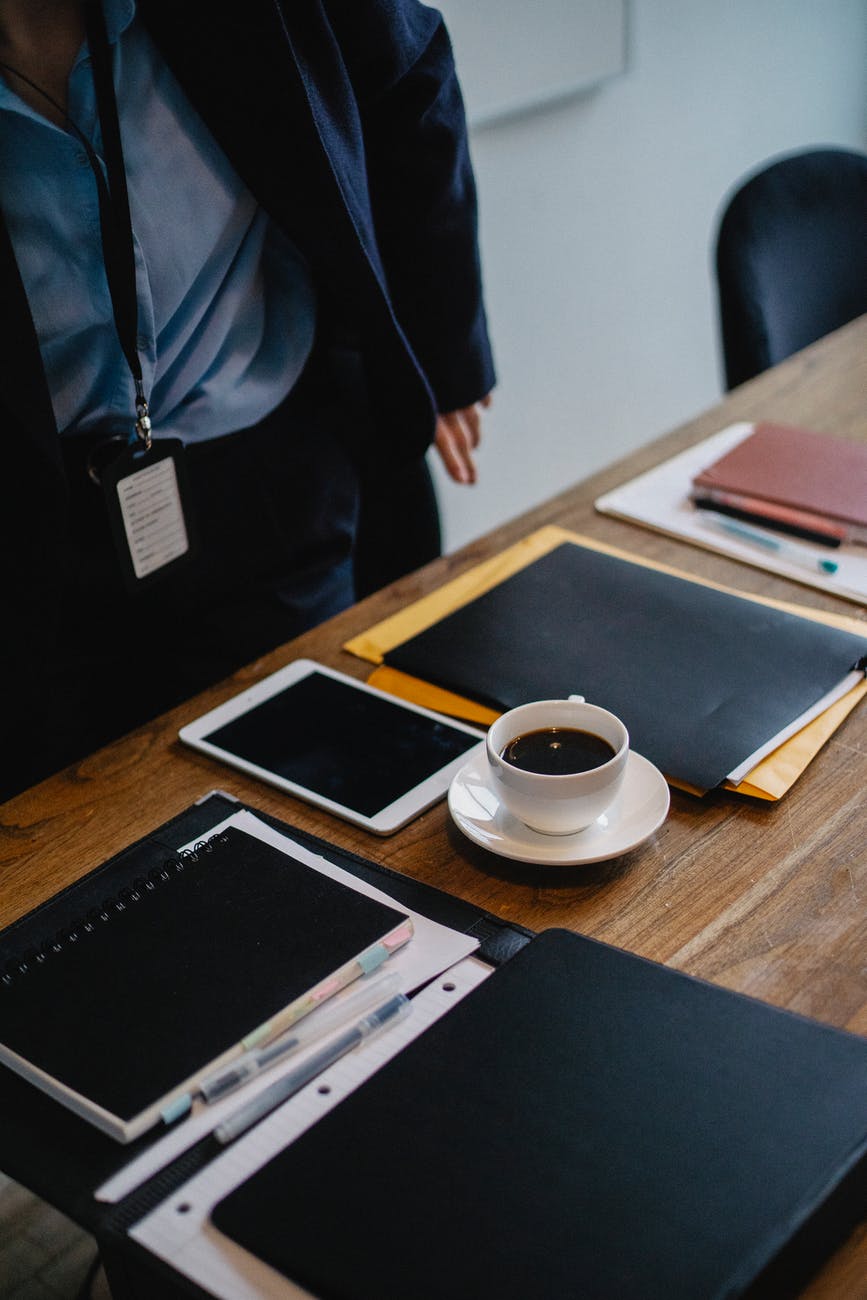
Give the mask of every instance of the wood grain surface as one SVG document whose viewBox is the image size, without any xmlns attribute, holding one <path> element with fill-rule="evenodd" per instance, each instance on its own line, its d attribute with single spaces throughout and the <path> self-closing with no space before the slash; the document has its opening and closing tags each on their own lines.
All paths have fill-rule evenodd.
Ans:
<svg viewBox="0 0 867 1300">
<path fill-rule="evenodd" d="M 859 1033 L 867 1034 L 867 707 L 857 707 L 782 801 L 773 805 L 717 791 L 700 800 L 673 790 L 670 817 L 650 841 L 619 859 L 583 868 L 540 868 L 499 859 L 465 840 L 441 803 L 394 837 L 379 840 L 189 750 L 176 740 L 179 726 L 292 659 L 305 655 L 364 679 L 371 667 L 340 649 L 347 639 L 545 523 L 554 523 L 732 587 L 843 613 L 867 621 L 864 608 L 593 511 L 594 498 L 737 419 L 773 419 L 867 440 L 867 316 L 730 394 L 722 403 L 657 441 L 449 557 L 445 557 L 260 660 L 227 681 L 0 807 L 0 924 L 7 923 L 213 788 L 221 788 L 283 819 L 536 930 L 563 925 L 729 987 Z M 867 1296 L 867 1237 L 862 1229 L 839 1251 L 805 1293 L 811 1298 Z M 575 478 L 580 481 L 582 440 L 602 434 L 575 429 Z"/>
</svg>

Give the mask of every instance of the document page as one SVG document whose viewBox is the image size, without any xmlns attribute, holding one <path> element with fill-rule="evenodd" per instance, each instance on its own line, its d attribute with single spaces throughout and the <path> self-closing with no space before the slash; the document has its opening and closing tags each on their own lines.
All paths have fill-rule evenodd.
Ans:
<svg viewBox="0 0 867 1300">
<path fill-rule="evenodd" d="M 129 1231 L 132 1238 L 220 1300 L 299 1300 L 309 1294 L 223 1236 L 209 1220 L 212 1207 L 312 1125 L 489 976 L 493 969 L 472 956 L 458 964 L 414 997 L 412 1012 L 402 1023 L 347 1056 L 257 1126 Z"/>
<path fill-rule="evenodd" d="M 594 506 L 599 512 L 635 522 L 810 586 L 859 603 L 867 597 L 867 547 L 851 544 L 832 549 L 795 539 L 782 551 L 776 552 L 720 531 L 707 521 L 707 513 L 695 507 L 690 499 L 692 477 L 749 436 L 753 429 L 751 422 L 734 424 L 597 499 Z M 832 559 L 838 567 L 832 575 L 824 572 L 820 564 L 821 559 Z"/>
</svg>

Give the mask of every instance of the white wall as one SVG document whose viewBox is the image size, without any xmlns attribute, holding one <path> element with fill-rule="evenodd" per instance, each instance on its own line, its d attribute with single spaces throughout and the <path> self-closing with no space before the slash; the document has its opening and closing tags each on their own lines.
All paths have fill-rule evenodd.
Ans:
<svg viewBox="0 0 867 1300">
<path fill-rule="evenodd" d="M 591 93 L 524 117 L 475 129 L 471 142 L 480 196 L 482 250 L 488 310 L 500 382 L 488 417 L 478 485 L 468 489 L 450 484 L 437 472 L 447 550 L 454 548 L 621 456 L 713 403 L 722 391 L 711 247 L 721 199 L 742 175 L 774 154 L 817 143 L 867 149 L 867 0 L 630 0 L 627 71 Z"/>
</svg>

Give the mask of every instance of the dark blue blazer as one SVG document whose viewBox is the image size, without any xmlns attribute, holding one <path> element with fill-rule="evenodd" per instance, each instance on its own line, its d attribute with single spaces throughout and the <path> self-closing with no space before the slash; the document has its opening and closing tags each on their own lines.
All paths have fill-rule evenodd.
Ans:
<svg viewBox="0 0 867 1300">
<path fill-rule="evenodd" d="M 362 342 L 379 440 L 369 451 L 372 460 L 412 460 L 422 453 L 433 433 L 434 412 L 465 406 L 491 390 L 494 375 L 483 310 L 477 243 L 475 190 L 467 147 L 463 108 L 446 31 L 437 11 L 410 0 L 139 0 L 139 13 L 181 84 L 253 194 L 307 256 L 330 314 Z M 33 326 L 6 229 L 0 219 L 0 415 L 4 463 L 0 469 L 0 546 L 20 559 L 8 581 L 31 588 L 42 557 L 49 567 L 51 545 L 62 538 L 65 496 L 54 421 Z M 34 534 L 41 555 L 30 554 Z"/>
</svg>

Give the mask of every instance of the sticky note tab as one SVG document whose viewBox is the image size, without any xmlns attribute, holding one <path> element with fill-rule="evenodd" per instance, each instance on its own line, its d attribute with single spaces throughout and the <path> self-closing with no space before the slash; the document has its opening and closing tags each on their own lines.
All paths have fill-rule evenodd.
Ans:
<svg viewBox="0 0 867 1300">
<path fill-rule="evenodd" d="M 358 959 L 358 963 L 364 975 L 367 975 L 379 967 L 389 956 L 389 950 L 381 943 L 372 947 L 364 953 Z"/>
</svg>

